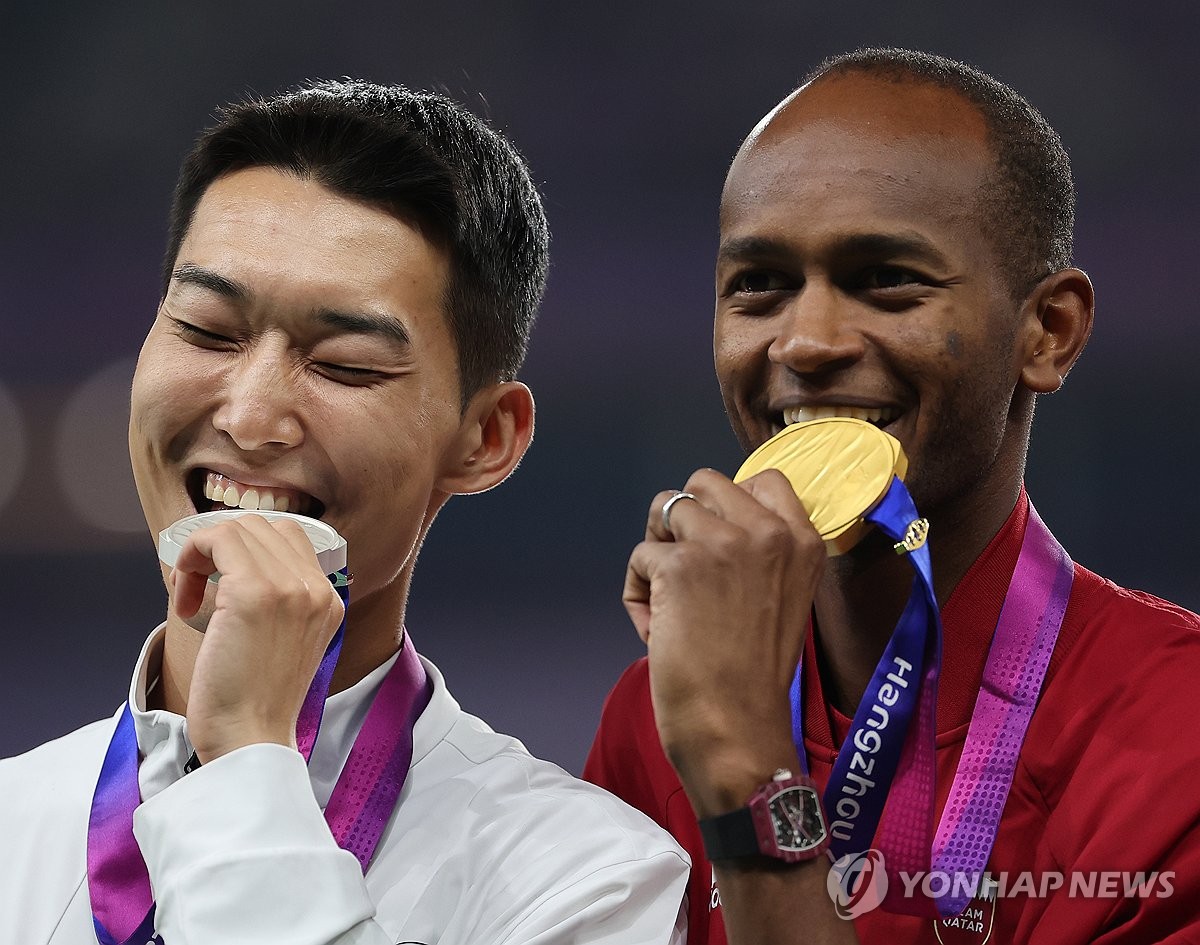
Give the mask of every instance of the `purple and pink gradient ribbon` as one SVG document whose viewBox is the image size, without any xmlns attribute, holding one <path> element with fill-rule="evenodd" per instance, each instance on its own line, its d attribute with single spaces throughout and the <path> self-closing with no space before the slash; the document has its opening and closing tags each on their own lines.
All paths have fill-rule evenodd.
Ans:
<svg viewBox="0 0 1200 945">
<path fill-rule="evenodd" d="M 1019 756 L 1066 611 L 1074 576 L 1074 564 L 1031 506 L 1020 555 L 999 618 L 967 736 L 933 845 L 932 868 L 950 875 L 982 876 L 991 850 Z M 969 894 L 951 892 L 945 915 L 958 915 L 971 900 Z"/>
<path fill-rule="evenodd" d="M 874 845 L 881 851 L 890 880 L 883 906 L 890 911 L 932 917 L 958 915 L 970 901 L 991 852 L 1020 751 L 1063 620 L 1073 578 L 1073 564 L 1031 506 L 1018 560 L 997 624 L 961 759 L 935 834 L 935 719 L 942 632 L 927 546 L 907 553 L 915 571 L 913 592 L 858 707 L 849 732 L 839 752 L 824 794 L 833 857 L 858 854 Z M 881 504 L 867 516 L 892 538 L 899 541 L 918 514 L 902 482 L 896 478 Z M 900 875 L 937 874 L 948 877 L 936 899 L 905 897 Z M 794 738 L 804 767 L 802 667 L 797 667 L 791 691 Z"/>
<path fill-rule="evenodd" d="M 148 874 L 133 836 L 132 812 L 141 801 L 137 777 L 139 755 L 132 713 L 126 703 L 107 751 L 91 806 L 87 842 L 87 870 L 94 925 L 99 945 L 124 945 L 127 941 L 141 945 L 153 939 L 153 902 Z M 131 846 L 136 856 L 127 855 Z"/>
<path fill-rule="evenodd" d="M 338 845 L 354 854 L 365 874 L 403 788 L 411 764 L 414 726 L 430 700 L 433 687 L 407 635 L 398 658 L 381 684 L 326 807 L 325 818 Z M 101 945 L 142 945 L 161 941 L 154 933 L 154 905 L 148 873 L 133 833 L 133 813 L 141 801 L 137 775 L 140 758 L 131 708 L 126 702 L 103 762 L 91 807 L 87 845 L 88 884 L 97 939 Z M 344 636 L 345 618 L 327 649 L 302 706 L 297 725 L 297 745 L 307 762 L 316 743 L 324 707 Z M 344 572 L 331 578 L 348 609 L 348 584 Z"/>
<path fill-rule="evenodd" d="M 356 856 L 365 874 L 406 781 L 413 753 L 413 732 L 417 721 L 429 702 L 432 691 L 425 669 L 407 638 L 396 663 L 388 673 L 375 697 L 325 810 L 325 818 L 337 843 Z"/>
</svg>

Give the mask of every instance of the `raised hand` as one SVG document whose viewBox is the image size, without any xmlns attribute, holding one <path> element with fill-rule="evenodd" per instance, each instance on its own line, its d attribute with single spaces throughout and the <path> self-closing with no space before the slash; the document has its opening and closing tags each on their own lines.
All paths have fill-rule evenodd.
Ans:
<svg viewBox="0 0 1200 945">
<path fill-rule="evenodd" d="M 249 744 L 276 743 L 294 747 L 296 721 L 308 689 L 327 646 L 341 621 L 344 606 L 318 563 L 310 541 L 298 524 L 250 514 L 192 533 L 183 548 L 170 578 L 173 611 L 186 621 L 201 608 L 210 575 L 219 572 L 214 608 L 192 674 L 187 710 L 189 737 L 202 763 Z"/>
<path fill-rule="evenodd" d="M 648 649 L 652 698 L 661 741 L 700 817 L 724 812 L 743 805 L 749 793 L 778 767 L 796 767 L 796 753 L 791 737 L 788 691 L 808 629 L 813 596 L 827 560 L 824 545 L 784 475 L 771 469 L 738 485 L 714 470 L 698 470 L 684 488 L 696 498 L 674 502 L 667 529 L 661 511 L 674 492 L 659 493 L 650 506 L 645 540 L 634 549 L 627 571 L 623 602 Z"/>
</svg>

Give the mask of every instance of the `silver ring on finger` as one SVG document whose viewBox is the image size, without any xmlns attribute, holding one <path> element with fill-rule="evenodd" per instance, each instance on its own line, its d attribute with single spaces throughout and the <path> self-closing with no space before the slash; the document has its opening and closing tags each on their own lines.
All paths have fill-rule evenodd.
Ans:
<svg viewBox="0 0 1200 945">
<path fill-rule="evenodd" d="M 672 508 L 675 503 L 681 500 L 690 500 L 698 502 L 698 498 L 694 494 L 684 491 L 679 491 L 668 498 L 664 503 L 661 512 L 661 518 L 663 527 L 666 532 L 674 537 L 670 522 L 670 513 Z"/>
</svg>

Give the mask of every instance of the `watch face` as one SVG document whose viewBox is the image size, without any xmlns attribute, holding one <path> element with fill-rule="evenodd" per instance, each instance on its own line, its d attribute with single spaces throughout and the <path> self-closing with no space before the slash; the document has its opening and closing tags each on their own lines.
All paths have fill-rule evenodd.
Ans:
<svg viewBox="0 0 1200 945">
<path fill-rule="evenodd" d="M 826 832 L 816 792 L 812 788 L 803 786 L 790 786 L 769 799 L 768 803 L 775 834 L 775 841 L 781 851 L 796 852 L 805 852 L 819 845 L 825 838 Z"/>
</svg>

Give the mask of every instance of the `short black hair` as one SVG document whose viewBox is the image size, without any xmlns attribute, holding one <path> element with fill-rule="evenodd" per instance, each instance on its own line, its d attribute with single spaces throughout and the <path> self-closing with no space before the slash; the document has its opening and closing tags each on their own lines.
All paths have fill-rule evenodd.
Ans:
<svg viewBox="0 0 1200 945">
<path fill-rule="evenodd" d="M 905 49 L 869 47 L 827 58 L 807 75 L 803 84 L 855 72 L 892 82 L 923 82 L 955 92 L 975 106 L 985 121 L 996 168 L 981 197 L 996 247 L 1000 253 L 1013 296 L 1022 297 L 1041 277 L 1072 265 L 1075 193 L 1069 158 L 1058 134 L 1035 107 L 1012 88 L 970 65 L 939 55 Z"/>
<path fill-rule="evenodd" d="M 162 281 L 163 293 L 169 285 L 180 248 L 204 191 L 221 176 L 247 167 L 272 167 L 319 183 L 338 194 L 371 204 L 415 221 L 425 235 L 448 251 L 451 267 L 445 307 L 457 350 L 462 405 L 485 384 L 512 379 L 523 361 L 534 319 L 545 289 L 549 236 L 541 200 L 523 159 L 510 142 L 473 113 L 443 95 L 347 79 L 318 81 L 276 96 L 250 99 L 218 109 L 216 124 L 203 132 L 184 160 L 173 197 Z"/>
</svg>

